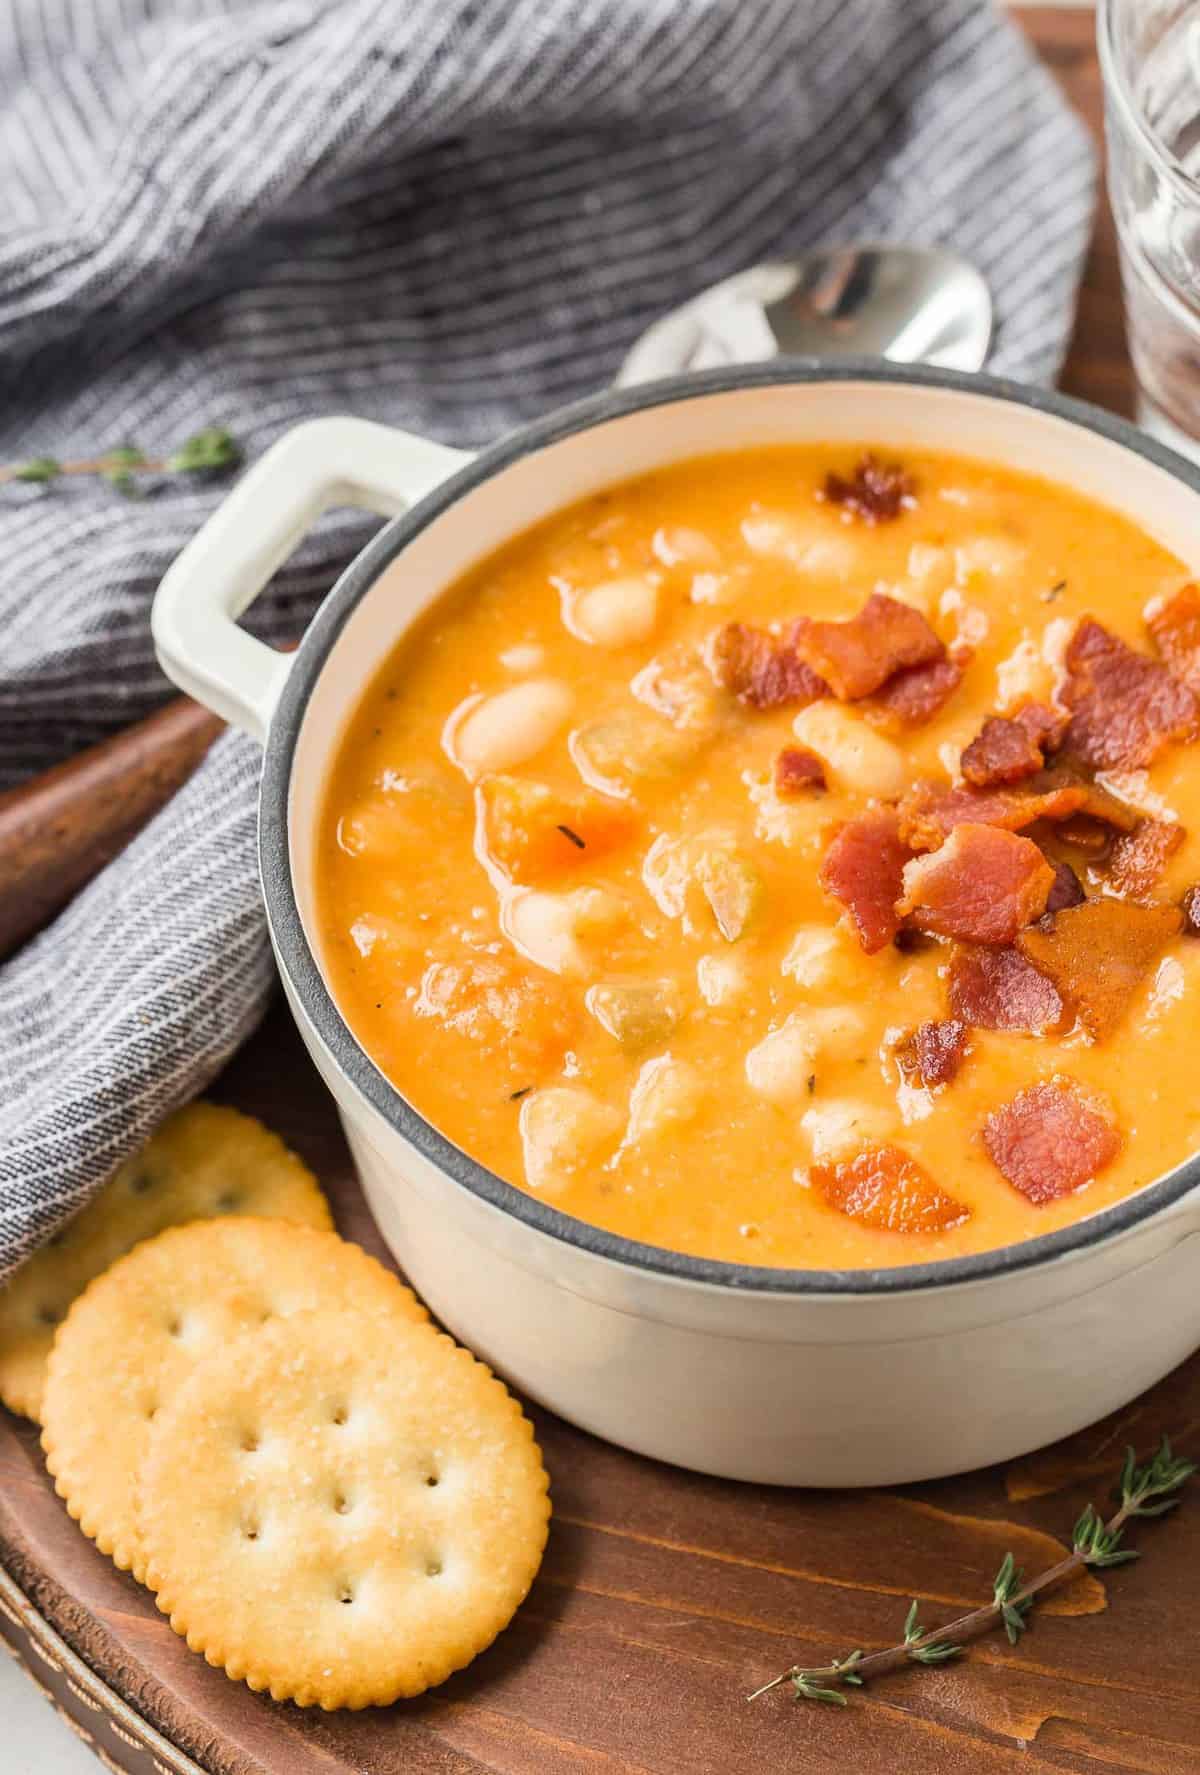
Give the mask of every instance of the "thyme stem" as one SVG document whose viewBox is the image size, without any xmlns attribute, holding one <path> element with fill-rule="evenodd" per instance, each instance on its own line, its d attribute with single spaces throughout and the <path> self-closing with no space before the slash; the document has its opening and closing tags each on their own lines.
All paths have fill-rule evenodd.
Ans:
<svg viewBox="0 0 1200 1775">
<path fill-rule="evenodd" d="M 1134 1449 L 1128 1449 L 1118 1485 L 1120 1506 L 1105 1522 L 1089 1503 L 1075 1524 L 1071 1553 L 1030 1581 L 1025 1581 L 1008 1553 L 995 1578 L 993 1600 L 935 1629 L 922 1629 L 918 1620 L 918 1605 L 914 1600 L 906 1622 L 903 1641 L 869 1655 L 859 1651 L 819 1668 L 792 1667 L 761 1686 L 747 1698 L 752 1700 L 790 1681 L 797 1698 L 847 1705 L 842 1689 L 847 1683 L 856 1686 L 912 1663 L 937 1664 L 954 1657 L 970 1642 L 1003 1624 L 1013 1644 L 1025 1629 L 1025 1618 L 1036 1599 L 1088 1568 L 1111 1566 L 1137 1558 L 1136 1551 L 1119 1547 L 1124 1528 L 1132 1517 L 1165 1515 L 1179 1501 L 1173 1495 L 1196 1470 L 1196 1462 L 1174 1456 L 1165 1435 L 1158 1451 L 1147 1465 L 1138 1468 Z"/>
<path fill-rule="evenodd" d="M 131 496 L 137 492 L 136 476 L 142 474 L 163 476 L 222 470 L 236 467 L 241 459 L 241 450 L 231 434 L 223 428 L 210 426 L 192 435 L 167 457 L 150 458 L 137 446 L 125 445 L 97 456 L 62 461 L 47 455 L 0 467 L 0 484 L 15 482 L 47 484 L 68 476 L 99 476 L 107 480 L 116 491 Z"/>
</svg>

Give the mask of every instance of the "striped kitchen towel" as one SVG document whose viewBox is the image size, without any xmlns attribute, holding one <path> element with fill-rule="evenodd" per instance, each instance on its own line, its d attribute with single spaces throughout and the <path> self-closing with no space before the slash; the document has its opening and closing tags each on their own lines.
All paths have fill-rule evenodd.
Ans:
<svg viewBox="0 0 1200 1775">
<path fill-rule="evenodd" d="M 158 454 L 207 423 L 229 427 L 252 458 L 297 419 L 347 411 L 471 446 L 611 379 L 632 339 L 667 308 L 755 261 L 824 241 L 952 242 L 984 271 L 997 300 L 996 371 L 1050 379 L 1063 354 L 1093 200 L 1093 160 L 1083 131 L 1011 22 L 984 0 L 314 0 L 5 0 L 0 31 L 0 462 L 42 453 L 68 459 L 130 441 Z M 205 1085 L 260 1016 L 272 979 L 254 872 L 255 748 L 232 734 L 221 741 L 183 792 L 46 933 L 0 971 L 0 1278 L 69 1216 L 166 1112 Z M 0 787 L 17 781 L 151 710 L 169 692 L 153 660 L 147 617 L 157 579 L 221 496 L 221 489 L 170 480 L 132 503 L 96 481 L 0 486 Z M 293 638 L 364 533 L 363 520 L 334 515 L 317 530 L 254 615 L 267 638 Z"/>
</svg>

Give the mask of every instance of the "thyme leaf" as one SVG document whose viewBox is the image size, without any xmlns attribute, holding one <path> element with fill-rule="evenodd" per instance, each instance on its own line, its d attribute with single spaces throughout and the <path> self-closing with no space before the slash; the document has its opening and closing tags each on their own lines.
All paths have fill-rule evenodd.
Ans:
<svg viewBox="0 0 1200 1775">
<path fill-rule="evenodd" d="M 229 431 L 212 425 L 194 434 L 165 458 L 153 459 L 137 446 L 129 443 L 95 457 L 68 461 L 45 455 L 0 468 L 0 483 L 12 481 L 46 485 L 64 477 L 91 476 L 102 478 L 117 492 L 126 497 L 140 496 L 139 475 L 169 476 L 222 471 L 236 467 L 242 459 L 241 449 Z"/>
<path fill-rule="evenodd" d="M 1151 1460 L 1139 1466 L 1135 1449 L 1127 1450 L 1116 1487 L 1118 1509 L 1106 1520 L 1089 1502 L 1074 1525 L 1071 1554 L 1028 1582 L 1008 1551 L 993 1580 L 992 1601 L 937 1628 L 927 1629 L 920 1620 L 920 1603 L 914 1598 L 906 1616 L 898 1643 L 867 1655 L 861 1649 L 817 1669 L 794 1666 L 755 1690 L 750 1701 L 782 1684 L 790 1684 L 795 1699 L 847 1705 L 847 1697 L 837 1691 L 846 1685 L 858 1686 L 912 1663 L 935 1667 L 961 1654 L 967 1643 L 1001 1626 L 1014 1646 L 1028 1627 L 1028 1617 L 1038 1597 L 1088 1568 L 1109 1568 L 1138 1558 L 1137 1550 L 1120 1545 L 1129 1520 L 1165 1515 L 1180 1503 L 1176 1493 L 1197 1472 L 1197 1463 L 1175 1454 L 1166 1435 Z"/>
</svg>

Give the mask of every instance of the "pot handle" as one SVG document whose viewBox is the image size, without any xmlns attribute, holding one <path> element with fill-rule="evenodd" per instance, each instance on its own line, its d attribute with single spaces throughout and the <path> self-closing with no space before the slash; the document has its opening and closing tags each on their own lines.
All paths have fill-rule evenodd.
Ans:
<svg viewBox="0 0 1200 1775">
<path fill-rule="evenodd" d="M 352 505 L 390 517 L 406 510 L 470 460 L 468 454 L 377 423 L 350 417 L 328 417 L 305 422 L 282 436 L 248 471 L 169 568 L 155 596 L 150 622 L 157 655 L 168 677 L 190 695 L 262 742 L 295 655 L 272 649 L 239 627 L 237 621 L 324 510 Z"/>
</svg>

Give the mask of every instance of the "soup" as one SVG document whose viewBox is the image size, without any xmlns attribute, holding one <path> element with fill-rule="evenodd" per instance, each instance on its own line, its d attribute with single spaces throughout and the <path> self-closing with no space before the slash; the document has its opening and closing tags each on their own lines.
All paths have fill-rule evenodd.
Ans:
<svg viewBox="0 0 1200 1775">
<path fill-rule="evenodd" d="M 453 1142 L 504 1178 L 570 1214 L 639 1241 L 733 1262 L 832 1269 L 923 1262 L 1028 1239 L 1112 1204 L 1185 1158 L 1200 1142 L 1200 1108 L 1186 1066 L 1200 978 L 1200 749 L 1200 598 L 1181 564 L 1129 521 L 1044 480 L 953 456 L 803 446 L 697 459 L 604 491 L 547 520 L 476 567 L 406 636 L 362 698 L 333 760 L 320 818 L 316 863 L 318 950 L 335 998 L 360 1044 L 404 1096 Z"/>
</svg>

